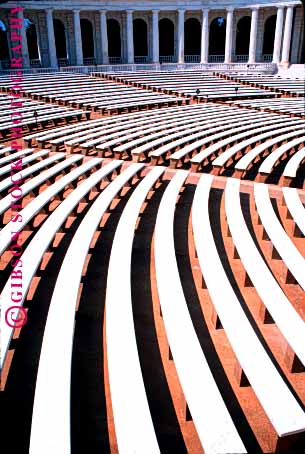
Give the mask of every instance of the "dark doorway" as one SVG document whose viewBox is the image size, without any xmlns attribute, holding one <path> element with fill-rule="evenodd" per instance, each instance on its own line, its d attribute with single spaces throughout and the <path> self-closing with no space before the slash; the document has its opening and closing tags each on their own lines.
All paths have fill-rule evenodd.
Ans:
<svg viewBox="0 0 305 454">
<path fill-rule="evenodd" d="M 263 54 L 271 54 L 273 53 L 274 43 L 275 32 L 276 22 L 276 15 L 272 15 L 266 20 L 264 28 L 263 49 Z"/>
<path fill-rule="evenodd" d="M 142 19 L 135 19 L 133 22 L 133 28 L 134 50 L 134 55 L 137 56 L 147 56 L 148 54 L 147 30 L 147 26 L 146 22 Z"/>
<path fill-rule="evenodd" d="M 174 54 L 174 25 L 172 21 L 166 18 L 159 20 L 159 52 L 160 56 L 173 56 Z"/>
<path fill-rule="evenodd" d="M 121 57 L 121 42 L 120 29 L 120 25 L 118 21 L 114 19 L 108 19 L 107 22 L 108 44 L 108 53 L 110 58 L 113 57 Z"/>
<path fill-rule="evenodd" d="M 236 55 L 248 55 L 249 51 L 250 34 L 251 24 L 251 17 L 247 16 L 245 16 L 239 20 L 237 24 L 236 41 Z"/>
<path fill-rule="evenodd" d="M 190 18 L 185 21 L 184 31 L 185 33 L 184 37 L 185 41 L 185 55 L 200 55 L 201 49 L 201 25 L 198 20 L 194 18 Z"/>
<path fill-rule="evenodd" d="M 67 47 L 66 40 L 65 27 L 63 23 L 58 19 L 54 19 L 53 23 L 54 25 L 55 42 L 56 48 L 56 54 L 58 59 L 67 59 Z"/>
<path fill-rule="evenodd" d="M 25 18 L 24 23 L 26 31 L 28 49 L 29 57 L 30 60 L 39 60 L 39 55 L 38 44 L 36 28 L 35 24 L 30 20 Z"/>
<path fill-rule="evenodd" d="M 8 33 L 7 28 L 5 24 L 1 19 L 0 22 L 0 61 L 4 63 L 1 64 L 5 67 L 10 59 L 8 42 L 8 38 L 7 33 Z"/>
<path fill-rule="evenodd" d="M 209 55 L 224 55 L 225 51 L 226 24 L 226 21 L 224 17 L 217 17 L 212 21 L 210 25 L 209 42 Z"/>
<path fill-rule="evenodd" d="M 83 57 L 86 58 L 94 58 L 95 54 L 94 49 L 94 42 L 93 27 L 91 22 L 87 19 L 81 19 L 80 22 L 81 27 L 82 43 Z"/>
</svg>

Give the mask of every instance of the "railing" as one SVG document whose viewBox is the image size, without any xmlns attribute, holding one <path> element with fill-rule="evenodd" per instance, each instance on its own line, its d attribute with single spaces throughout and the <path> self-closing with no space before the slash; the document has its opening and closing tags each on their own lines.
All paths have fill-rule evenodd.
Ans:
<svg viewBox="0 0 305 454">
<path fill-rule="evenodd" d="M 245 55 L 239 54 L 240 55 L 235 55 L 234 61 L 235 60 L 237 62 L 247 62 L 249 58 L 249 55 Z"/>
<path fill-rule="evenodd" d="M 109 57 L 109 64 L 121 64 L 122 62 L 122 58 L 120 57 Z"/>
<path fill-rule="evenodd" d="M 263 54 L 262 57 L 263 57 L 263 61 L 266 62 L 272 62 L 273 56 L 272 54 Z"/>
<path fill-rule="evenodd" d="M 277 72 L 277 64 L 267 62 L 263 63 L 246 64 L 248 63 L 204 63 L 186 63 L 182 64 L 174 63 L 166 63 L 160 64 L 156 63 L 138 64 L 124 64 L 102 65 L 80 66 L 61 66 L 59 69 L 55 68 L 38 68 L 24 69 L 21 71 L 25 74 L 45 73 L 65 72 L 85 74 L 89 74 L 92 72 L 109 72 L 132 71 L 161 71 L 159 70 L 170 71 L 201 70 L 208 71 L 245 71 L 250 73 L 273 74 Z M 17 70 L 14 71 L 9 69 L 0 69 L 1 74 L 6 75 Z"/>
<path fill-rule="evenodd" d="M 170 55 L 166 56 L 161 56 L 159 57 L 160 63 L 172 63 L 174 61 L 174 57 L 173 55 Z"/>
<path fill-rule="evenodd" d="M 37 68 L 41 67 L 41 63 L 40 59 L 32 59 L 31 58 L 30 63 L 31 68 Z"/>
<path fill-rule="evenodd" d="M 65 66 L 69 66 L 69 60 L 65 58 L 58 58 L 57 61 L 58 66 L 60 67 Z"/>
<path fill-rule="evenodd" d="M 184 59 L 185 63 L 200 63 L 200 55 L 185 55 Z"/>
<path fill-rule="evenodd" d="M 94 57 L 86 57 L 83 59 L 83 63 L 85 66 L 90 65 L 96 65 L 96 58 Z"/>
<path fill-rule="evenodd" d="M 26 69 L 26 68 L 15 70 L 17 69 L 9 69 L 1 70 L 0 68 L 0 74 L 4 75 L 13 74 L 17 74 L 19 75 L 21 71 L 23 75 L 36 74 L 46 74 L 55 73 L 59 71 L 57 68 L 41 68 L 37 67 L 39 68 L 32 68 Z"/>
<path fill-rule="evenodd" d="M 223 55 L 209 55 L 209 59 L 208 57 L 209 62 L 214 63 L 223 63 L 224 61 L 225 56 Z"/>
<path fill-rule="evenodd" d="M 147 63 L 149 58 L 147 57 L 149 56 L 135 56 L 134 58 L 134 62 L 137 64 L 143 64 Z"/>
</svg>

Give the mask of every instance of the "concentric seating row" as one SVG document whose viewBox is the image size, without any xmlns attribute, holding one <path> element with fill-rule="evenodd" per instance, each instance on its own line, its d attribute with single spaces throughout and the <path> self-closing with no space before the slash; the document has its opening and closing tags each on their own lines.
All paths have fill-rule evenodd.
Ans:
<svg viewBox="0 0 305 454">
<path fill-rule="evenodd" d="M 262 75 L 249 75 L 243 76 L 237 73 L 222 73 L 213 73 L 216 75 L 225 79 L 244 84 L 248 86 L 255 87 L 263 89 L 268 89 L 275 92 L 280 93 L 291 96 L 304 96 L 304 81 L 297 79 L 294 80 L 290 78 L 286 79 L 278 77 Z"/>
<path fill-rule="evenodd" d="M 35 133 L 24 137 L 25 145 L 31 145 L 35 141 L 41 147 L 51 146 L 54 152 L 64 147 L 70 153 L 75 151 L 100 156 L 114 156 L 119 159 L 150 162 L 154 164 L 167 163 L 173 168 L 180 167 L 191 168 L 193 172 L 212 170 L 214 174 L 227 175 L 230 171 L 240 178 L 268 181 L 269 178 L 274 178 L 284 184 L 291 184 L 303 170 L 304 156 L 304 120 L 299 118 L 289 118 L 284 115 L 225 106 L 221 104 L 208 103 L 160 110 L 154 114 L 142 112 L 117 116 L 110 119 L 99 119 L 73 126 L 59 128 L 51 132 Z M 219 124 L 219 115 L 227 121 Z"/>
<path fill-rule="evenodd" d="M 64 121 L 67 123 L 73 120 L 80 121 L 82 118 L 89 119 L 90 113 L 79 109 L 75 109 L 57 106 L 52 106 L 34 101 L 30 100 L 21 100 L 22 106 L 14 107 L 11 104 L 13 97 L 5 95 L 1 95 L 0 98 L 1 102 L 0 115 L 0 133 L 3 138 L 7 138 L 13 128 L 17 126 L 29 131 L 38 126 L 42 129 L 49 125 L 56 126 Z M 14 123 L 14 120 L 18 120 L 18 123 Z"/>
<path fill-rule="evenodd" d="M 199 304 L 188 300 L 180 261 L 176 253 L 176 236 L 180 228 L 175 219 L 181 200 L 190 198 L 192 209 L 189 234 L 190 254 L 199 301 L 204 307 L 211 306 L 216 314 L 212 325 L 207 321 L 210 335 L 215 336 L 215 331 L 223 330 L 225 338 L 216 336 L 214 340 L 219 347 L 223 343 L 232 360 L 219 351 L 220 360 L 229 379 L 235 381 L 234 391 L 238 397 L 247 392 L 247 405 L 241 400 L 243 410 L 252 422 L 255 435 L 264 448 L 266 443 L 261 424 L 269 424 L 274 453 L 305 434 L 305 413 L 299 401 L 304 398 L 297 376 L 305 374 L 305 311 L 293 305 L 292 294 L 304 295 L 305 258 L 304 241 L 304 192 L 293 188 L 272 190 L 279 208 L 283 202 L 292 216 L 279 222 L 271 199 L 270 186 L 254 182 L 254 191 L 249 191 L 252 234 L 246 216 L 242 182 L 235 178 L 226 180 L 223 201 L 218 213 L 214 200 L 216 177 L 202 174 L 194 187 L 188 170 L 167 171 L 165 167 L 147 167 L 141 163 L 131 163 L 126 166 L 122 160 L 106 161 L 100 158 L 86 158 L 58 153 L 47 156 L 47 149 L 33 153 L 40 160 L 21 170 L 23 196 L 37 190 L 36 196 L 26 200 L 21 210 L 22 222 L 17 226 L 8 221 L 0 233 L 0 254 L 9 254 L 12 227 L 16 234 L 27 226 L 32 226 L 22 255 L 23 295 L 18 307 L 24 305 L 33 280 L 46 253 L 51 247 L 57 232 L 73 228 L 67 221 L 83 202 L 87 207 L 70 240 L 53 289 L 45 325 L 37 373 L 29 445 L 29 453 L 69 452 L 71 448 L 71 373 L 75 327 L 75 313 L 79 300 L 79 291 L 89 252 L 95 254 L 93 239 L 105 216 L 112 216 L 110 207 L 115 199 L 123 201 L 127 198 L 114 231 L 105 287 L 105 343 L 110 396 L 117 444 L 120 452 L 161 452 L 160 440 L 155 424 L 155 414 L 147 397 L 147 387 L 138 350 L 138 341 L 133 310 L 134 282 L 131 278 L 138 219 L 144 217 L 147 209 L 161 190 L 152 242 L 152 285 L 155 285 L 157 298 L 153 300 L 155 323 L 165 332 L 158 341 L 169 348 L 172 360 L 162 358 L 163 366 L 168 373 L 169 387 L 174 386 L 169 371 L 173 362 L 183 399 L 172 388 L 175 407 L 179 418 L 184 414 L 183 405 L 187 407 L 199 444 L 209 453 L 248 452 L 247 442 L 236 417 L 232 417 L 228 397 L 220 392 L 218 380 L 205 348 L 199 341 L 188 305 Z M 221 236 L 226 248 L 228 263 L 243 293 L 251 286 L 253 298 L 264 308 L 263 320 L 240 303 L 215 236 L 215 221 L 218 216 L 222 223 Z M 1 318 L 2 368 L 6 364 L 11 348 L 18 348 L 18 344 L 12 342 L 14 330 Z M 5 313 L 10 304 L 11 281 L 9 275 L 1 293 L 1 312 Z M 267 330 L 264 323 L 269 316 L 275 325 L 277 338 L 287 347 L 283 355 L 273 345 L 274 333 Z M 31 222 L 44 212 L 56 196 L 57 204 L 38 225 Z M 291 222 L 298 226 L 298 238 L 290 237 L 287 226 Z M 8 193 L 0 202 L 3 215 L 9 210 Z M 9 190 L 8 180 L 1 181 L 1 193 Z M 276 250 L 281 260 L 281 269 L 276 258 L 266 243 Z M 37 307 L 33 304 L 28 312 L 29 324 Z M 47 279 L 48 269 L 39 271 L 43 279 Z M 255 420 L 256 408 L 261 408 L 259 421 Z M 18 153 L 11 153 L 9 162 L 14 162 Z M 260 227 L 268 234 L 261 240 Z M 241 391 L 242 386 L 249 385 L 249 391 Z M 279 278 L 284 268 L 285 280 Z M 48 437 L 51 423 L 53 437 Z M 234 360 L 239 367 L 233 372 Z M 230 257 L 232 246 L 236 252 Z M 201 277 L 205 286 L 201 290 Z M 0 169 L 7 166 L 6 160 Z M 204 311 L 199 316 L 206 318 Z"/>
<path fill-rule="evenodd" d="M 256 109 L 261 111 L 283 113 L 289 114 L 292 116 L 299 116 L 303 118 L 305 117 L 304 106 L 304 98 L 296 98 L 284 97 L 286 98 L 262 99 L 236 100 L 227 101 L 230 106 L 235 105 L 243 108 Z"/>
<path fill-rule="evenodd" d="M 188 97 L 194 99 L 212 99 L 219 100 L 268 97 L 274 97 L 279 95 L 263 89 L 248 87 L 240 83 L 225 80 L 208 72 L 198 71 L 183 71 L 175 72 L 174 79 L 172 73 L 164 71 L 148 73 L 144 71 L 136 71 L 138 72 L 91 73 L 91 77 L 115 81 L 145 89 L 149 88 L 156 92 L 165 93 Z"/>
<path fill-rule="evenodd" d="M 152 91 L 127 87 L 117 83 L 110 83 L 106 81 L 96 81 L 92 78 L 82 75 L 63 75 L 60 73 L 57 77 L 49 78 L 42 74 L 37 78 L 20 82 L 21 87 L 20 92 L 24 95 L 36 100 L 41 100 L 71 107 L 75 107 L 110 115 L 124 112 L 165 106 L 187 104 L 189 100 L 178 99 L 174 96 L 153 93 Z M 14 84 L 8 79 L 1 79 L 0 84 L 3 90 L 14 92 Z"/>
</svg>

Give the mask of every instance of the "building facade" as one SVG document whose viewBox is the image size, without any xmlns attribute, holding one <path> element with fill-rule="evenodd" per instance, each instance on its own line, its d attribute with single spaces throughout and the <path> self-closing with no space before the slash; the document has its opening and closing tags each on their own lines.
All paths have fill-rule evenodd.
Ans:
<svg viewBox="0 0 305 454">
<path fill-rule="evenodd" d="M 242 62 L 247 63 L 272 62 L 286 67 L 290 63 L 304 63 L 304 24 L 303 7 L 301 2 L 256 1 L 255 4 L 240 0 L 236 0 L 233 4 L 219 1 L 136 1 L 58 0 L 46 1 L 24 0 L 17 3 L 25 8 L 19 16 L 23 19 L 24 29 L 24 67 L 54 67 L 70 65 L 92 65 L 96 64 L 176 62 L 181 63 L 221 63 Z M 8 68 L 11 53 L 9 35 L 9 10 L 13 3 L 9 2 L 0 8 L 0 60 L 2 69 Z"/>
</svg>

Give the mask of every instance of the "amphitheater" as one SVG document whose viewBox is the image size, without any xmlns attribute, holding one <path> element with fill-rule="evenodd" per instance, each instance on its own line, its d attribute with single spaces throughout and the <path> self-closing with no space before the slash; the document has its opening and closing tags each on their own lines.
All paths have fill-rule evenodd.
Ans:
<svg viewBox="0 0 305 454">
<path fill-rule="evenodd" d="M 0 211 L 1 393 L 3 453 L 34 454 L 208 454 L 269 453 L 300 454 L 305 452 L 305 203 L 304 13 L 301 2 L 258 0 L 253 4 L 247 1 L 175 1 L 24 0 L 0 4 Z"/>
</svg>

